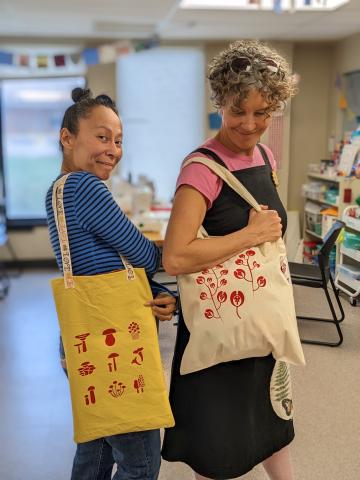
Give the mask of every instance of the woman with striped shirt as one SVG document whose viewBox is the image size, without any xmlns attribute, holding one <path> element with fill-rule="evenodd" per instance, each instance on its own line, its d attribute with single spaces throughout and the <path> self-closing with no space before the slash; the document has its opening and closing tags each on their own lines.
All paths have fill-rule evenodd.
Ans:
<svg viewBox="0 0 360 480">
<path fill-rule="evenodd" d="M 122 157 L 122 125 L 114 102 L 106 94 L 92 98 L 90 91 L 76 88 L 71 95 L 75 103 L 66 110 L 60 132 L 60 144 L 63 154 L 61 175 L 71 173 L 66 182 L 64 190 L 64 202 L 74 275 L 90 275 L 103 274 L 124 268 L 119 254 L 123 255 L 134 267 L 143 267 L 150 278 L 157 271 L 160 261 L 160 251 L 154 244 L 145 238 L 120 209 L 103 181 L 107 179 Z M 71 480 L 110 480 L 114 463 L 117 463 L 117 472 L 113 479 L 157 480 L 160 466 L 160 440 L 159 429 L 115 435 L 78 444 L 73 465 Z M 175 309 L 175 299 L 160 285 L 150 282 L 155 299 L 149 299 L 148 305 L 160 320 L 170 320 Z M 48 191 L 46 199 L 47 216 L 51 242 L 60 270 L 62 266 L 60 247 L 52 206 L 52 185 Z"/>
</svg>

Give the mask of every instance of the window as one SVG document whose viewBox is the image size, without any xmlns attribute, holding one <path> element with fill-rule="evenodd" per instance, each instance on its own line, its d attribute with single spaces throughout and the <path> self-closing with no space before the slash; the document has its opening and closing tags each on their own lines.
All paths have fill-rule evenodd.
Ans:
<svg viewBox="0 0 360 480">
<path fill-rule="evenodd" d="M 61 161 L 61 155 L 58 142 L 60 125 L 65 110 L 71 103 L 71 90 L 77 86 L 84 87 L 85 79 L 81 77 L 63 78 L 20 79 L 2 80 L 1 85 L 2 150 L 4 173 L 6 214 L 9 226 L 44 224 L 46 216 L 45 207 L 45 196 L 50 184 L 59 173 Z"/>
</svg>

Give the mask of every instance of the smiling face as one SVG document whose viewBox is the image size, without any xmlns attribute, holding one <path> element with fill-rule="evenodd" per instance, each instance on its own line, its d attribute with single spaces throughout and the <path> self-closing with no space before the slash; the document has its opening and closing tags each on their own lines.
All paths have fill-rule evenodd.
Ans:
<svg viewBox="0 0 360 480">
<path fill-rule="evenodd" d="M 110 108 L 101 105 L 93 108 L 87 117 L 79 119 L 77 134 L 73 134 L 66 128 L 61 129 L 60 139 L 64 149 L 64 158 L 62 172 L 67 173 L 75 171 L 85 171 L 93 174 L 102 180 L 107 180 L 115 167 L 120 160 L 122 155 L 122 128 L 120 120 L 114 111 Z"/>
<path fill-rule="evenodd" d="M 262 94 L 258 90 L 252 89 L 239 106 L 235 106 L 231 100 L 221 109 L 222 117 L 222 125 L 217 137 L 220 142 L 226 147 L 236 153 L 243 154 L 251 156 L 257 143 L 270 124 L 271 116 L 268 109 L 269 106 Z"/>
</svg>

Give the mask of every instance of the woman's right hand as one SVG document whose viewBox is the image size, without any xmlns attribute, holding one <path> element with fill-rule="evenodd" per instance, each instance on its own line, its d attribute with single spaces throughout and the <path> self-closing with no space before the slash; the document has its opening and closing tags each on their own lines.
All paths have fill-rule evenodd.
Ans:
<svg viewBox="0 0 360 480">
<path fill-rule="evenodd" d="M 248 227 L 252 232 L 254 234 L 255 240 L 254 246 L 261 244 L 265 242 L 274 242 L 279 239 L 282 235 L 282 228 L 281 219 L 278 214 L 276 210 L 268 210 L 268 207 L 261 205 L 262 210 L 258 213 L 254 208 L 250 211 Z"/>
</svg>

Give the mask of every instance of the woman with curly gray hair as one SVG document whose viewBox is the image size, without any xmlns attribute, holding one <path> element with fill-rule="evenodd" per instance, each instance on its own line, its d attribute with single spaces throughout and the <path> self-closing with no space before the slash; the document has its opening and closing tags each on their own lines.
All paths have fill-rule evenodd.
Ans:
<svg viewBox="0 0 360 480">
<path fill-rule="evenodd" d="M 172 275 L 197 272 L 219 264 L 245 249 L 276 240 L 284 234 L 286 227 L 286 213 L 276 190 L 276 162 L 269 148 L 258 142 L 271 122 L 272 114 L 285 106 L 286 102 L 295 92 L 295 84 L 287 63 L 276 51 L 257 41 L 244 40 L 233 43 L 210 62 L 208 78 L 214 104 L 222 116 L 222 125 L 215 137 L 208 140 L 187 158 L 204 156 L 226 167 L 250 192 L 262 207 L 262 211 L 255 212 L 215 174 L 204 164 L 194 162 L 183 166 L 177 184 L 177 188 L 163 252 L 164 268 Z M 291 395 L 282 406 L 283 411 L 274 408 L 270 392 L 270 384 L 276 362 L 272 355 L 223 363 L 186 375 L 180 375 L 180 363 L 190 335 L 180 314 L 173 365 L 170 395 L 176 426 L 166 431 L 163 448 L 163 458 L 169 461 L 184 461 L 195 471 L 196 478 L 229 479 L 243 475 L 262 462 L 271 480 L 293 480 L 289 446 L 294 436 Z M 201 224 L 211 237 L 204 242 L 196 236 Z"/>
</svg>

